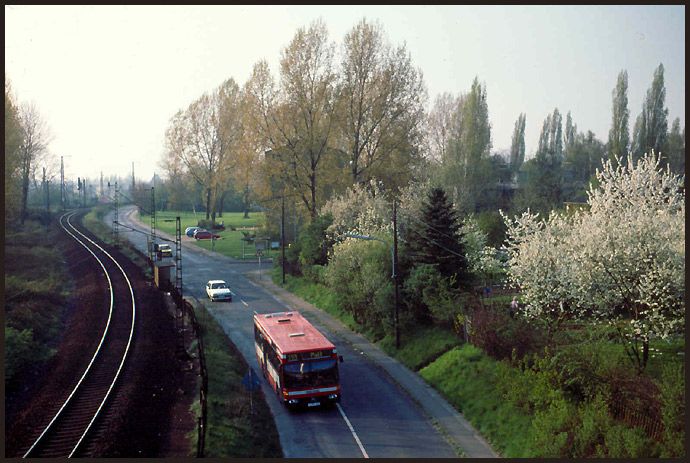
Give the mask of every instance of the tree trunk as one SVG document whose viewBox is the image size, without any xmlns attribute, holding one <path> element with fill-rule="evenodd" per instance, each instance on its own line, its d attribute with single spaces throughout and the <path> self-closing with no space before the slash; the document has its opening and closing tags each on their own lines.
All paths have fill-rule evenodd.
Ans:
<svg viewBox="0 0 690 463">
<path fill-rule="evenodd" d="M 218 217 L 221 218 L 223 217 L 223 205 L 225 197 L 227 193 L 228 192 L 224 193 L 223 193 L 220 198 L 219 203 Z"/>
<path fill-rule="evenodd" d="M 642 360 L 640 368 L 643 372 L 646 368 L 649 356 L 649 342 L 650 341 L 647 340 L 643 341 L 642 352 Z"/>
<path fill-rule="evenodd" d="M 209 188 L 207 189 L 206 208 L 206 220 L 209 220 L 210 218 L 210 205 L 211 193 L 211 189 Z"/>
<path fill-rule="evenodd" d="M 243 196 L 244 216 L 245 219 L 249 218 L 249 210 L 248 212 L 249 206 L 249 189 L 248 186 L 245 190 L 245 194 Z"/>
<path fill-rule="evenodd" d="M 26 214 L 29 183 L 30 160 L 25 159 L 22 171 L 22 189 L 21 208 L 20 221 L 23 226 Z"/>
</svg>

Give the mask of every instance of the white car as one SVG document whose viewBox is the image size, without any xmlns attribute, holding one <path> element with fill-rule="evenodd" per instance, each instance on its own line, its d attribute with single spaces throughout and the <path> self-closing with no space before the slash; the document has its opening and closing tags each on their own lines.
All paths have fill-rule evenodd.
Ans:
<svg viewBox="0 0 690 463">
<path fill-rule="evenodd" d="M 223 300 L 232 301 L 232 293 L 228 287 L 225 281 L 221 280 L 212 280 L 207 282 L 206 287 L 206 291 L 207 295 L 211 301 Z"/>
</svg>

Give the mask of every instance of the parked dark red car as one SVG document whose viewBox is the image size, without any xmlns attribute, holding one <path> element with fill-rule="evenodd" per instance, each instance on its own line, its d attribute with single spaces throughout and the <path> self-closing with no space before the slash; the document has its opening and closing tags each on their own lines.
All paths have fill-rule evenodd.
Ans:
<svg viewBox="0 0 690 463">
<path fill-rule="evenodd" d="M 207 239 L 216 239 L 220 238 L 220 236 L 211 232 L 207 230 L 198 230 L 194 233 L 194 237 L 196 240 Z"/>
</svg>

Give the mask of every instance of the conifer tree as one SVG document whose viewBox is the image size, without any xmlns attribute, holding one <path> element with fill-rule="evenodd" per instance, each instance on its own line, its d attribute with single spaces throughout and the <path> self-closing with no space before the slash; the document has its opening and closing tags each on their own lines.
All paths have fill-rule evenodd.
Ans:
<svg viewBox="0 0 690 463">
<path fill-rule="evenodd" d="M 455 274 L 455 287 L 464 286 L 468 283 L 468 266 L 463 241 L 463 235 L 460 231 L 460 225 L 456 214 L 443 189 L 434 187 L 430 192 L 422 207 L 422 222 L 416 222 L 416 226 L 412 227 L 408 244 L 413 265 L 428 264 L 436 266 L 442 277 L 451 277 Z"/>
</svg>

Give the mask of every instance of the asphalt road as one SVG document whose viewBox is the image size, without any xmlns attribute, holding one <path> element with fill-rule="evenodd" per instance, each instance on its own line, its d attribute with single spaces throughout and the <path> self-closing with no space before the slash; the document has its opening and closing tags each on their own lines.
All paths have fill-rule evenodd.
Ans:
<svg viewBox="0 0 690 463">
<path fill-rule="evenodd" d="M 289 412 L 279 401 L 263 378 L 267 399 L 276 423 L 285 457 L 314 458 L 338 458 L 457 457 L 455 450 L 410 397 L 369 359 L 338 335 L 307 314 L 303 313 L 336 347 L 344 362 L 339 364 L 342 396 L 342 401 L 338 406 L 328 409 L 315 408 L 299 412 Z M 204 304 L 230 337 L 255 372 L 260 372 L 254 349 L 252 317 L 255 313 L 267 313 L 295 310 L 243 274 L 259 269 L 259 264 L 242 262 L 200 249 L 184 236 L 182 250 L 183 288 L 185 297 L 196 297 L 200 303 Z M 235 295 L 232 302 L 209 302 L 204 289 L 207 280 L 222 279 L 226 281 Z M 132 220 L 131 215 L 137 208 L 121 208 L 119 215 L 121 224 L 150 233 L 150 228 Z M 120 237 L 129 239 L 137 248 L 146 251 L 146 235 L 120 227 Z M 272 265 L 262 261 L 261 269 L 268 270 Z M 113 218 L 110 214 L 104 220 L 111 227 Z M 223 373 L 210 371 L 210 375 Z"/>
</svg>

